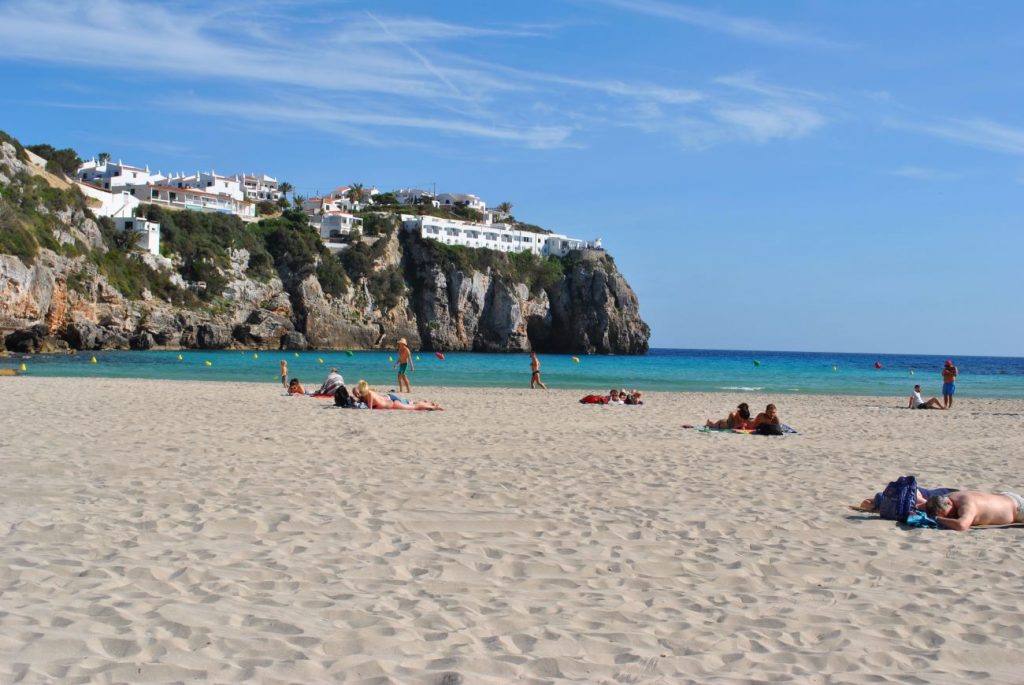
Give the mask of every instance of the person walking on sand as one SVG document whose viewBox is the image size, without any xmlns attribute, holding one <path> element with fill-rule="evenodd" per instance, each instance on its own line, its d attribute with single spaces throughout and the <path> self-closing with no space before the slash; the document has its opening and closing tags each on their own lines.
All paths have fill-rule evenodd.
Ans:
<svg viewBox="0 0 1024 685">
<path fill-rule="evenodd" d="M 943 384 L 942 389 L 944 409 L 950 409 L 953 404 L 953 396 L 955 392 L 955 381 L 958 374 L 958 370 L 951 359 L 946 361 L 942 371 Z"/>
<path fill-rule="evenodd" d="M 531 389 L 535 389 L 535 387 L 539 385 L 542 389 L 547 389 L 546 385 L 541 381 L 540 372 L 540 362 L 535 351 L 530 351 L 531 361 L 531 378 L 530 385 Z"/>
<path fill-rule="evenodd" d="M 909 399 L 908 408 L 915 409 L 935 409 L 942 410 L 945 408 L 937 398 L 933 397 L 926 401 L 921 397 L 921 385 L 915 385 L 914 390 Z"/>
<path fill-rule="evenodd" d="M 398 339 L 398 347 L 397 352 L 398 356 L 398 360 L 392 367 L 398 367 L 397 377 L 399 393 L 403 391 L 403 383 L 405 388 L 405 392 L 411 392 L 411 385 L 408 379 L 407 372 L 411 372 L 415 370 L 412 361 L 412 355 L 405 338 Z"/>
<path fill-rule="evenodd" d="M 288 388 L 289 386 L 287 361 L 283 359 L 280 362 L 280 376 L 283 387 Z"/>
</svg>

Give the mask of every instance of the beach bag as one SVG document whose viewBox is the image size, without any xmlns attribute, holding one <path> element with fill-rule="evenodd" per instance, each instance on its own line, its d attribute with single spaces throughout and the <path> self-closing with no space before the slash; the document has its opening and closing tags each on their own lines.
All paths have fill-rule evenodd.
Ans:
<svg viewBox="0 0 1024 685">
<path fill-rule="evenodd" d="M 780 436 L 784 434 L 781 424 L 765 423 L 761 423 L 755 431 L 756 434 L 770 436 Z"/>
<path fill-rule="evenodd" d="M 344 385 L 340 385 L 334 395 L 335 405 L 339 407 L 349 408 L 354 405 L 353 399 L 351 398 L 347 389 Z"/>
<path fill-rule="evenodd" d="M 879 514 L 882 519 L 905 522 L 908 516 L 915 508 L 918 490 L 916 478 L 913 474 L 899 478 L 889 483 L 883 491 L 878 510 Z"/>
<path fill-rule="evenodd" d="M 591 394 L 584 397 L 580 401 L 580 403 L 587 404 L 607 404 L 608 398 L 604 396 L 596 395 Z"/>
</svg>

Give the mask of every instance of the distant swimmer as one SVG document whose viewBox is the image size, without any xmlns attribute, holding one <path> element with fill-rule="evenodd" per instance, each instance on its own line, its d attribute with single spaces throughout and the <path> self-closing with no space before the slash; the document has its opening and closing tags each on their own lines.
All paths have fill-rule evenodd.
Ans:
<svg viewBox="0 0 1024 685">
<path fill-rule="evenodd" d="M 535 351 L 530 351 L 531 361 L 531 376 L 530 387 L 533 389 L 538 386 L 546 390 L 547 388 L 545 384 L 541 381 L 540 370 L 540 362 Z"/>
<path fill-rule="evenodd" d="M 949 410 L 953 404 L 953 397 L 955 393 L 955 382 L 958 374 L 958 370 L 951 359 L 946 361 L 942 371 L 943 384 L 942 389 L 944 408 Z"/>
<path fill-rule="evenodd" d="M 933 397 L 926 401 L 921 397 L 921 385 L 915 385 L 914 390 L 909 399 L 908 408 L 915 409 L 933 409 L 942 410 L 945 408 L 937 398 Z"/>
</svg>

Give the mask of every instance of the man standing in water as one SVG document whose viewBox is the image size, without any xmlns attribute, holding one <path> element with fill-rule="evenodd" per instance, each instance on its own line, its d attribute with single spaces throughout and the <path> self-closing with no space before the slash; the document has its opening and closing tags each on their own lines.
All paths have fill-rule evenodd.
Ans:
<svg viewBox="0 0 1024 685">
<path fill-rule="evenodd" d="M 405 337 L 398 340 L 398 360 L 393 366 L 398 366 L 397 381 L 398 379 L 399 392 L 403 392 L 403 383 L 405 388 L 405 392 L 411 392 L 411 385 L 408 379 L 407 371 L 414 371 L 414 366 L 412 363 L 412 356 Z"/>
<path fill-rule="evenodd" d="M 943 381 L 942 391 L 944 408 L 949 410 L 953 404 L 953 396 L 955 392 L 955 381 L 958 374 L 958 370 L 951 360 L 946 360 L 942 373 Z"/>
<path fill-rule="evenodd" d="M 531 351 L 530 355 L 531 357 L 531 370 L 532 372 L 530 385 L 531 389 L 535 389 L 535 387 L 539 385 L 542 389 L 547 389 L 546 385 L 541 381 L 540 372 L 540 363 L 535 351 Z"/>
</svg>

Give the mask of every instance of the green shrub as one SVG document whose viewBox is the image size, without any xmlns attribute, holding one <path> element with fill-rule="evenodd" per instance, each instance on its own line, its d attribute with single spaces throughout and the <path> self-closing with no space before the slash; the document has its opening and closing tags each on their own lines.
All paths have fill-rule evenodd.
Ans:
<svg viewBox="0 0 1024 685">
<path fill-rule="evenodd" d="M 47 161 L 46 169 L 52 173 L 65 175 L 69 177 L 75 177 L 82 162 L 76 151 L 70 148 L 56 149 L 49 144 L 27 145 L 27 149 L 38 155 Z"/>
<path fill-rule="evenodd" d="M 398 305 L 406 290 L 406 286 L 400 269 L 396 266 L 392 266 L 374 273 L 369 278 L 367 287 L 376 304 L 383 309 L 392 309 Z"/>
</svg>

